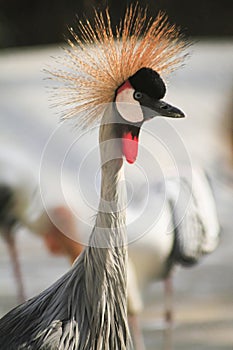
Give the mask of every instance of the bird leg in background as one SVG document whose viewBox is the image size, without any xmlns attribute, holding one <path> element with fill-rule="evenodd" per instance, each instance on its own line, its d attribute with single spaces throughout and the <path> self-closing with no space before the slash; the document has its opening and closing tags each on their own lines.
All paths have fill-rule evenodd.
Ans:
<svg viewBox="0 0 233 350">
<path fill-rule="evenodd" d="M 164 281 L 164 289 L 165 307 L 165 321 L 167 328 L 171 328 L 173 324 L 173 283 L 171 274 L 169 274 Z"/>
<path fill-rule="evenodd" d="M 18 301 L 21 303 L 25 301 L 26 300 L 23 283 L 22 279 L 22 275 L 19 262 L 18 254 L 17 252 L 15 239 L 12 235 L 11 233 L 10 233 L 6 235 L 5 240 L 7 244 L 9 251 L 10 256 L 12 261 L 14 273 L 18 289 Z"/>
<path fill-rule="evenodd" d="M 130 314 L 132 315 L 128 315 L 128 321 L 130 329 L 131 335 L 132 335 L 133 347 L 134 350 L 145 350 L 145 348 L 143 336 L 141 328 L 139 321 L 138 315 L 134 314 Z"/>
<path fill-rule="evenodd" d="M 164 288 L 165 308 L 165 318 L 164 339 L 164 350 L 172 350 L 173 348 L 172 330 L 174 317 L 173 316 L 173 285 L 172 274 L 169 274 L 164 281 Z"/>
</svg>

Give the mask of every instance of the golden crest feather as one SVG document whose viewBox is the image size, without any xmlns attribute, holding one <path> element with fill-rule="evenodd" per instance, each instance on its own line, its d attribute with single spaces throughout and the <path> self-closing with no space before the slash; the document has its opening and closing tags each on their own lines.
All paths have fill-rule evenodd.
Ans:
<svg viewBox="0 0 233 350">
<path fill-rule="evenodd" d="M 87 127 L 101 118 L 104 104 L 113 102 L 116 89 L 126 80 L 141 68 L 145 67 L 155 69 L 160 75 L 165 75 L 178 67 L 186 57 L 185 50 L 188 44 L 181 36 L 179 31 L 175 26 L 168 23 L 166 14 L 160 12 L 155 20 L 147 17 L 147 11 L 136 5 L 131 5 L 126 11 L 124 18 L 113 31 L 111 19 L 108 9 L 103 13 L 95 13 L 94 23 L 93 27 L 87 19 L 85 23 L 80 20 L 78 25 L 79 35 L 77 35 L 71 27 L 72 40 L 68 40 L 69 48 L 65 48 L 65 56 L 58 62 L 62 68 L 49 73 L 55 78 L 64 82 L 57 104 L 65 109 L 63 118 L 68 118 L 78 115 L 80 127 Z"/>
</svg>

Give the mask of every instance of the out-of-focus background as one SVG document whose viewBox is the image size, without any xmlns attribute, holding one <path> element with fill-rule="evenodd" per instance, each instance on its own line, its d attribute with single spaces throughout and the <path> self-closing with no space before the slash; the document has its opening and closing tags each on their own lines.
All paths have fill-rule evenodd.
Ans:
<svg viewBox="0 0 233 350">
<path fill-rule="evenodd" d="M 233 61 L 233 2 L 229 0 L 215 1 L 209 0 L 185 1 L 160 0 L 156 1 L 137 1 L 148 8 L 149 14 L 153 16 L 161 9 L 167 12 L 170 21 L 180 26 L 182 30 L 193 42 L 186 65 L 170 77 L 166 100 L 182 109 L 188 117 L 184 120 L 170 121 L 165 127 L 161 121 L 153 120 L 147 130 L 157 135 L 173 129 L 172 136 L 183 145 L 167 155 L 163 148 L 159 159 L 160 171 L 165 175 L 172 157 L 178 167 L 199 163 L 208 170 L 214 190 L 222 230 L 221 241 L 217 250 L 192 269 L 180 269 L 175 276 L 175 299 L 176 319 L 174 349 L 208 349 L 225 350 L 233 348 L 233 263 L 232 259 L 233 247 L 232 227 L 233 197 Z M 0 175 L 5 173 L 5 166 L 14 165 L 9 172 L 9 178 L 30 177 L 32 172 L 32 182 L 36 192 L 28 209 L 32 217 L 42 210 L 41 194 L 46 206 L 66 204 L 75 212 L 76 205 L 82 219 L 88 220 L 90 229 L 93 222 L 91 215 L 98 199 L 96 187 L 89 187 L 92 180 L 98 185 L 99 175 L 93 180 L 93 165 L 82 161 L 97 144 L 97 131 L 84 135 L 70 125 L 59 125 L 59 117 L 51 106 L 49 89 L 50 83 L 42 69 L 56 64 L 52 57 L 64 54 L 60 48 L 66 45 L 64 38 L 69 36 L 67 26 L 76 27 L 77 18 L 87 17 L 91 21 L 93 17 L 93 5 L 99 11 L 109 6 L 114 23 L 118 22 L 124 12 L 126 1 L 26 1 L 1 0 L 0 5 Z M 43 240 L 28 229 L 21 228 L 15 233 L 27 298 L 35 295 L 53 282 L 69 268 L 69 260 L 64 256 L 54 256 L 47 251 Z M 162 331 L 157 329 L 157 320 L 162 317 L 162 284 L 157 282 L 148 287 L 145 293 L 145 309 L 141 317 L 147 349 L 162 349 Z M 7 246 L 2 238 L 0 244 L 0 317 L 17 304 L 17 291 Z M 138 165 L 128 170 L 131 177 L 136 173 L 145 160 L 139 154 Z M 77 180 L 81 162 L 86 174 Z M 86 211 L 86 197 L 93 206 L 92 210 Z M 144 129 L 140 143 L 147 142 L 147 134 Z M 82 231 L 82 225 L 78 222 L 77 230 Z M 77 188 L 82 183 L 85 190 Z M 36 185 L 41 186 L 39 193 Z M 80 232 L 81 237 L 87 233 Z M 72 141 L 76 145 L 73 150 Z"/>
<path fill-rule="evenodd" d="M 102 10 L 108 5 L 111 11 L 114 25 L 118 23 L 119 18 L 123 16 L 125 10 L 126 4 L 134 2 L 124 1 L 119 2 L 112 0 L 92 0 L 78 1 L 70 0 L 65 3 L 64 1 L 52 1 L 47 2 L 46 0 L 36 1 L 23 0 L 19 2 L 15 0 L 1 1 L 0 6 L 0 48 L 10 47 L 36 45 L 51 44 L 62 41 L 67 31 L 67 26 L 73 26 L 76 21 L 76 17 L 80 18 L 87 17 L 91 20 L 93 13 L 93 9 Z M 230 0 L 222 0 L 221 2 L 208 0 L 204 2 L 200 0 L 189 2 L 182 0 L 173 1 L 169 0 L 146 1 L 141 0 L 137 2 L 143 6 L 148 8 L 148 14 L 154 16 L 158 10 L 166 11 L 171 21 L 179 25 L 185 33 L 192 36 L 211 37 L 223 38 L 232 36 L 232 9 L 233 5 Z"/>
</svg>

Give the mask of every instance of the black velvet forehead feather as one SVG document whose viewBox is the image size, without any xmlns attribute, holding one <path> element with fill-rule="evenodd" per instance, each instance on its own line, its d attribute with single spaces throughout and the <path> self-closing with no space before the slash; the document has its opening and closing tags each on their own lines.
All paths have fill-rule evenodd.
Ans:
<svg viewBox="0 0 233 350">
<path fill-rule="evenodd" d="M 133 88 L 137 91 L 139 91 L 146 94 L 151 97 L 158 100 L 164 97 L 166 90 L 165 84 L 160 76 L 157 72 L 150 68 L 141 68 L 141 69 L 137 71 L 134 75 L 129 78 L 129 80 Z"/>
</svg>

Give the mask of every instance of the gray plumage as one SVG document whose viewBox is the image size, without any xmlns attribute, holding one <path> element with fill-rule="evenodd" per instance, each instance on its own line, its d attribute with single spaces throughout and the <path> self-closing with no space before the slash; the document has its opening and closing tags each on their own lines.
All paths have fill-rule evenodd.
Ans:
<svg viewBox="0 0 233 350">
<path fill-rule="evenodd" d="M 111 135 L 114 124 L 101 125 L 100 142 L 105 142 L 100 146 L 102 165 L 101 199 L 95 225 L 88 246 L 83 252 L 69 271 L 54 284 L 38 296 L 17 307 L 6 315 L 0 321 L 0 349 L 5 350 L 33 349 L 48 350 L 79 350 L 102 349 L 109 350 L 116 349 L 122 350 L 127 348 L 129 341 L 126 304 L 126 266 L 127 252 L 125 247 L 126 237 L 124 203 L 125 189 L 118 180 L 121 175 L 123 162 L 122 157 L 118 158 L 119 148 L 117 141 L 107 142 Z M 107 120 L 111 111 L 107 110 Z M 107 161 L 110 155 L 112 160 Z"/>
<path fill-rule="evenodd" d="M 59 349 L 63 350 L 90 349 L 126 349 L 127 335 L 127 329 L 120 326 L 123 324 L 122 316 L 127 312 L 124 309 L 124 294 L 122 291 L 122 300 L 117 298 L 118 280 L 117 276 L 112 276 L 112 268 L 105 274 L 106 284 L 104 284 L 99 273 L 101 266 L 97 272 L 94 265 L 85 263 L 92 257 L 89 255 L 95 256 L 95 263 L 99 263 L 98 252 L 103 264 L 103 253 L 102 248 L 90 248 L 82 254 L 70 271 L 49 288 L 36 297 L 23 304 L 12 311 L 3 318 L 0 325 L 1 331 L 0 348 L 6 350 L 25 349 L 32 350 Z M 109 261 L 112 257 L 108 250 L 105 250 L 105 259 Z M 93 289 L 89 288 L 89 278 L 92 278 Z M 118 301 L 113 303 L 114 295 Z M 108 279 L 111 272 L 111 281 Z M 95 280 L 99 282 L 95 286 Z M 88 276 L 85 270 L 89 271 Z M 121 270 L 116 272 L 121 274 Z"/>
</svg>

